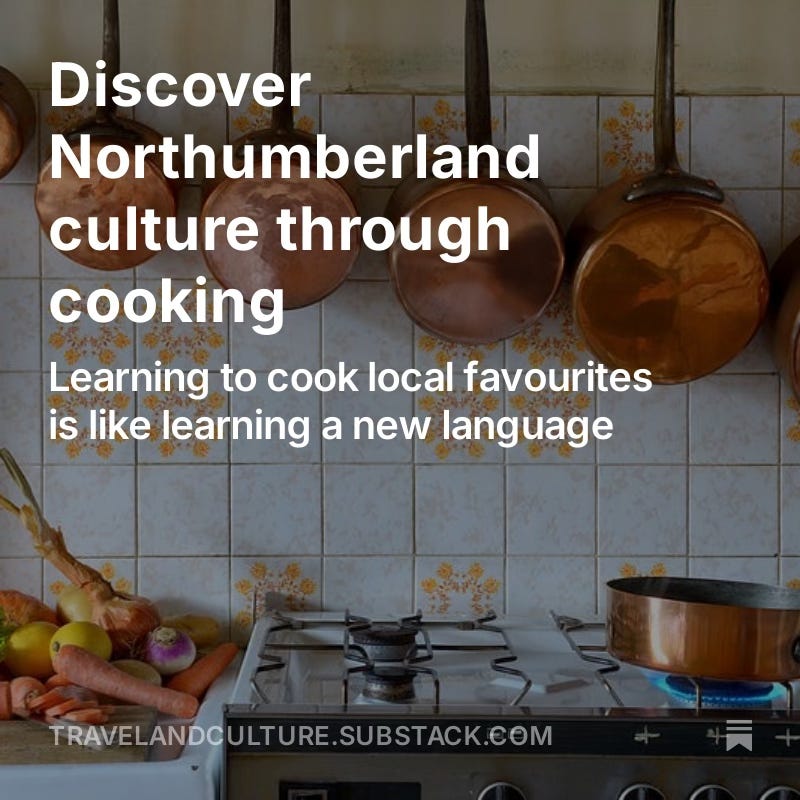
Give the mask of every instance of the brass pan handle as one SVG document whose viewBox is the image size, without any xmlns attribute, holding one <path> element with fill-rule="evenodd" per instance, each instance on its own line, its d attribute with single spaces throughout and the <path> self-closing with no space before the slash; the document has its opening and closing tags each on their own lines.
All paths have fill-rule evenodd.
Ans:
<svg viewBox="0 0 800 800">
<path fill-rule="evenodd" d="M 653 125 L 655 166 L 654 171 L 634 184 L 624 198 L 629 202 L 649 197 L 676 193 L 693 195 L 717 202 L 723 202 L 724 194 L 713 181 L 692 175 L 681 168 L 677 152 L 675 130 L 675 81 L 674 76 L 675 54 L 675 12 L 676 0 L 660 0 Z"/>
</svg>

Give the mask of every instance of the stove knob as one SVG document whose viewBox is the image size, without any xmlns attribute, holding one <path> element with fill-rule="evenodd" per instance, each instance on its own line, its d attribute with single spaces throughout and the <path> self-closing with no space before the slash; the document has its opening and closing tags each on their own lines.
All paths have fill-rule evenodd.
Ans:
<svg viewBox="0 0 800 800">
<path fill-rule="evenodd" d="M 618 800 L 666 800 L 665 795 L 653 786 L 646 784 L 635 784 L 625 789 L 619 796 Z"/>
<path fill-rule="evenodd" d="M 735 796 L 728 790 L 721 786 L 717 785 L 706 785 L 695 790 L 691 795 L 689 800 L 736 800 Z"/>
<path fill-rule="evenodd" d="M 527 800 L 522 791 L 513 785 L 503 782 L 498 782 L 485 787 L 478 796 L 477 800 Z"/>
<path fill-rule="evenodd" d="M 800 791 L 794 789 L 786 786 L 779 786 L 769 789 L 760 796 L 759 800 L 800 800 Z"/>
</svg>

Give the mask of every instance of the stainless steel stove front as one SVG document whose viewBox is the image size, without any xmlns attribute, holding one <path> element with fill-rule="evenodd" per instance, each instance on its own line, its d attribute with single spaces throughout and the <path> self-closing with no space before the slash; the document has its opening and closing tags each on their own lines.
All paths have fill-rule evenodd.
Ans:
<svg viewBox="0 0 800 800">
<path fill-rule="evenodd" d="M 323 615 L 306 619 L 258 621 L 231 705 L 226 710 L 227 740 L 223 779 L 224 795 L 231 800 L 555 800 L 586 797 L 595 800 L 800 800 L 800 714 L 788 708 L 794 696 L 790 685 L 775 693 L 766 705 L 744 709 L 711 709 L 700 693 L 688 704 L 664 693 L 659 683 L 637 669 L 618 664 L 605 653 L 602 626 L 557 616 L 535 623 L 529 620 L 436 621 L 419 625 L 412 643 L 404 620 L 392 627 L 377 626 L 379 646 L 395 644 L 405 652 L 368 651 L 373 641 L 360 635 L 357 643 L 340 615 Z M 366 670 L 391 668 L 419 670 L 414 701 L 367 704 L 358 701 Z M 252 671 L 259 677 L 252 686 L 247 677 Z"/>
</svg>

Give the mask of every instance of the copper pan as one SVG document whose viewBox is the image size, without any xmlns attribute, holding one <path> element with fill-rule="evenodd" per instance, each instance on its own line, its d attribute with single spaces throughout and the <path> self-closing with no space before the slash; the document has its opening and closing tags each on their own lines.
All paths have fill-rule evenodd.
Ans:
<svg viewBox="0 0 800 800">
<path fill-rule="evenodd" d="M 411 252 L 403 249 L 398 240 L 389 252 L 389 268 L 400 301 L 413 321 L 443 340 L 466 344 L 486 344 L 510 337 L 531 325 L 552 299 L 561 281 L 564 263 L 563 240 L 548 191 L 540 180 L 520 180 L 503 171 L 498 179 L 489 178 L 446 180 L 408 175 L 392 194 L 386 214 L 396 225 L 402 217 L 410 217 L 412 237 L 417 240 L 423 217 L 431 217 L 434 231 L 443 219 L 453 216 L 470 218 L 475 229 L 480 205 L 488 207 L 489 215 L 503 217 L 509 222 L 509 250 L 476 251 L 477 235 L 473 236 L 471 257 L 463 263 L 451 264 L 440 259 L 445 248 Z M 491 104 L 485 8 L 483 0 L 468 0 L 466 19 L 466 101 L 468 145 L 491 145 Z"/>
<path fill-rule="evenodd" d="M 573 310 L 578 325 L 592 351 L 608 366 L 630 370 L 649 369 L 656 383 L 675 383 L 693 380 L 716 370 L 736 356 L 753 337 L 765 315 L 769 289 L 767 264 L 759 243 L 715 184 L 682 171 L 675 147 L 674 68 L 675 0 L 660 0 L 660 10 L 654 120 L 655 170 L 651 173 L 622 179 L 601 191 L 579 214 L 567 235 L 568 258 L 574 269 Z"/>
<path fill-rule="evenodd" d="M 614 580 L 607 584 L 607 632 L 609 653 L 623 661 L 642 667 L 685 676 L 733 681 L 775 682 L 800 679 L 800 591 L 752 583 L 686 578 L 639 577 Z"/>
<path fill-rule="evenodd" d="M 6 176 L 16 165 L 25 149 L 33 138 L 35 127 L 35 108 L 32 96 L 22 82 L 12 72 L 0 66 L 0 178 Z"/>
<path fill-rule="evenodd" d="M 322 179 L 314 176 L 315 137 L 296 129 L 288 90 L 291 72 L 291 0 L 276 0 L 273 58 L 273 71 L 282 78 L 287 89 L 280 104 L 273 109 L 270 128 L 244 135 L 234 143 L 237 168 L 241 168 L 243 147 L 249 145 L 255 148 L 257 175 L 261 171 L 259 155 L 261 146 L 302 146 L 311 152 L 312 177 L 304 179 L 294 158 L 292 173 L 287 179 L 280 176 L 280 159 L 274 157 L 272 178 L 220 178 L 206 182 L 202 217 L 250 217 L 257 222 L 260 234 L 256 249 L 240 252 L 229 247 L 224 231 L 218 229 L 213 250 L 204 250 L 204 257 L 211 272 L 224 287 L 239 289 L 248 300 L 259 289 L 283 290 L 283 306 L 290 310 L 318 302 L 332 292 L 344 281 L 358 257 L 361 239 L 354 230 L 346 248 L 324 251 L 320 229 L 314 230 L 313 249 L 290 251 L 282 248 L 276 219 L 284 208 L 299 217 L 303 206 L 309 206 L 315 217 L 325 217 L 333 222 L 336 232 L 340 218 L 356 216 L 357 185 L 352 172 L 340 180 Z M 296 237 L 300 224 L 294 226 Z"/>
<path fill-rule="evenodd" d="M 776 364 L 791 387 L 796 397 L 800 400 L 800 237 L 790 244 L 773 267 L 771 275 L 772 289 L 770 316 L 773 351 Z"/>
<path fill-rule="evenodd" d="M 150 208 L 161 218 L 175 215 L 179 183 L 165 178 L 161 158 L 148 155 L 145 176 L 137 179 L 130 174 L 111 181 L 97 172 L 82 180 L 65 162 L 60 179 L 53 179 L 50 160 L 41 168 L 35 194 L 36 209 L 43 229 L 48 234 L 54 221 L 63 216 L 75 217 L 81 224 L 81 232 L 85 233 L 89 217 L 97 217 L 101 224 L 101 236 L 106 237 L 109 219 L 118 217 L 124 220 L 127 206 L 135 206 L 141 215 Z M 108 144 L 120 145 L 132 152 L 136 144 L 161 145 L 162 136 L 147 126 L 118 116 L 114 104 L 110 102 L 104 106 L 98 106 L 93 116 L 82 120 L 64 133 L 73 148 L 78 153 L 80 134 L 90 134 L 93 154 Z M 121 270 L 137 266 L 160 251 L 147 249 L 140 234 L 138 249 L 94 251 L 82 236 L 78 249 L 63 253 L 69 258 L 84 266 L 105 271 Z M 118 0 L 104 0 L 103 23 L 103 56 L 108 87 L 120 68 L 120 48 Z M 163 247 L 165 241 L 165 225 L 160 225 L 156 237 Z"/>
</svg>

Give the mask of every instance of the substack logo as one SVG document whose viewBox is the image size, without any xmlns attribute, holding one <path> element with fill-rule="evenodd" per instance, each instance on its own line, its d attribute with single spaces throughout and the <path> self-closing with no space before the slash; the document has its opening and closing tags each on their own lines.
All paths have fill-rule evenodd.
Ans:
<svg viewBox="0 0 800 800">
<path fill-rule="evenodd" d="M 753 750 L 753 725 L 752 720 L 726 720 L 726 752 L 740 746 L 750 752 Z"/>
</svg>

